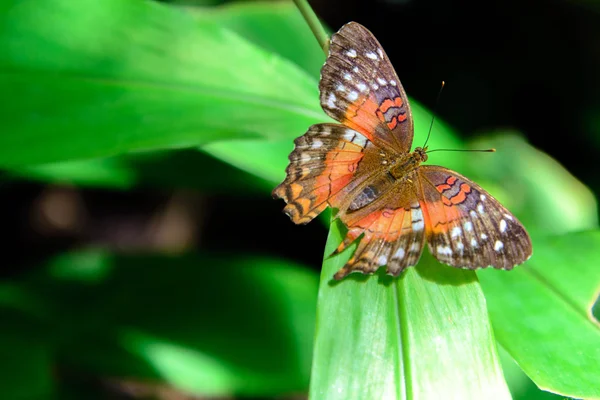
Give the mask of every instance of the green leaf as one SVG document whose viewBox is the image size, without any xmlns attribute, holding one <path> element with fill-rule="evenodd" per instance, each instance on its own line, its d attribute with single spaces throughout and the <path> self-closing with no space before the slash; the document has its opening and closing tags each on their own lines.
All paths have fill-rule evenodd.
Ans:
<svg viewBox="0 0 600 400">
<path fill-rule="evenodd" d="M 314 77 L 318 77 L 322 66 L 325 60 L 325 55 L 319 46 L 307 23 L 293 2 L 238 2 L 230 3 L 225 6 L 201 10 L 196 15 L 201 18 L 208 18 L 233 30 L 241 36 L 265 49 L 293 62 Z"/>
<path fill-rule="evenodd" d="M 487 298 L 489 310 L 497 339 L 525 372 L 540 388 L 567 396 L 579 398 L 600 398 L 598 379 L 600 375 L 600 324 L 592 316 L 592 306 L 600 290 L 600 277 L 597 266 L 600 261 L 600 256 L 597 250 L 600 245 L 600 231 L 591 231 L 546 238 L 534 238 L 534 255 L 527 263 L 508 273 L 490 270 L 479 271 L 478 275 Z"/>
<path fill-rule="evenodd" d="M 3 133 L 0 137 L 0 166 L 12 166 L 106 156 L 142 150 L 200 145 L 217 140 L 236 138 L 282 138 L 284 133 L 299 131 L 322 118 L 323 114 L 319 107 L 316 81 L 291 62 L 252 44 L 231 30 L 207 19 L 199 21 L 181 9 L 146 1 L 43 0 L 32 3 L 13 0 L 0 5 L 0 89 L 4 97 Z"/>
<path fill-rule="evenodd" d="M 539 389 L 521 369 L 507 352 L 500 345 L 498 348 L 501 363 L 504 373 L 507 382 L 512 396 L 514 400 L 565 400 L 564 397 Z"/>
<path fill-rule="evenodd" d="M 58 353 L 63 364 L 82 373 L 115 377 L 119 376 L 163 381 L 187 392 L 217 396 L 236 394 L 248 396 L 264 396 L 305 390 L 308 384 L 314 326 L 318 278 L 313 272 L 289 262 L 266 258 L 216 256 L 203 254 L 179 256 L 118 256 L 99 251 L 87 251 L 60 256 L 51 262 L 46 272 L 21 285 L 43 305 L 53 336 L 61 339 Z"/>
<path fill-rule="evenodd" d="M 430 256 L 424 256 L 418 267 L 408 269 L 399 280 L 380 273 L 374 276 L 351 275 L 340 282 L 332 282 L 332 276 L 349 258 L 351 250 L 324 260 L 317 310 L 317 325 L 310 392 L 311 399 L 437 399 L 441 398 L 472 399 L 490 398 L 507 400 L 510 396 L 498 360 L 494 339 L 487 315 L 484 298 L 474 273 L 440 265 Z M 339 224 L 332 224 L 325 254 L 330 254 L 342 240 Z"/>
</svg>

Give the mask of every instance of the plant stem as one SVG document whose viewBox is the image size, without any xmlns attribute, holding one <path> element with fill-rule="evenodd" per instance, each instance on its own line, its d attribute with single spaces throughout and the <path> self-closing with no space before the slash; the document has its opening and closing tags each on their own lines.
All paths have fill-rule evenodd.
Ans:
<svg viewBox="0 0 600 400">
<path fill-rule="evenodd" d="M 329 48 L 329 38 L 325 30 L 314 12 L 308 2 L 308 0 L 294 0 L 294 2 L 308 24 L 319 44 L 327 56 Z"/>
</svg>

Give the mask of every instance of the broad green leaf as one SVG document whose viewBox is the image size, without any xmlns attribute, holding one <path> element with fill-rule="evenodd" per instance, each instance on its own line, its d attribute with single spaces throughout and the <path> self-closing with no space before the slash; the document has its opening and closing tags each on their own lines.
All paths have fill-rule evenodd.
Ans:
<svg viewBox="0 0 600 400">
<path fill-rule="evenodd" d="M 4 97 L 3 133 L 0 137 L 0 166 L 12 166 L 106 156 L 140 150 L 192 146 L 229 138 L 283 138 L 286 132 L 300 131 L 322 118 L 315 80 L 294 64 L 249 42 L 241 36 L 209 19 L 198 20 L 182 9 L 147 1 L 42 0 L 31 3 L 13 0 L 0 5 L 0 89 Z"/>
<path fill-rule="evenodd" d="M 219 396 L 237 394 L 248 396 L 268 396 L 305 390 L 308 384 L 314 326 L 318 278 L 315 273 L 288 262 L 266 258 L 211 256 L 203 254 L 180 256 L 119 256 L 100 251 L 87 251 L 60 256 L 51 262 L 46 272 L 21 284 L 21 289 L 37 299 L 49 324 L 48 334 L 61 340 L 56 351 L 65 367 L 100 376 L 137 378 L 163 381 L 185 391 L 205 395 Z M 37 302 L 27 300 L 27 309 Z"/>
<path fill-rule="evenodd" d="M 504 374 L 512 396 L 514 400 L 565 400 L 564 397 L 539 389 L 535 384 L 521 369 L 507 352 L 500 346 L 498 346 L 498 351 Z"/>
<path fill-rule="evenodd" d="M 593 318 L 591 309 L 600 289 L 600 277 L 597 266 L 600 261 L 600 255 L 597 250 L 600 245 L 600 231 L 590 231 L 546 238 L 534 238 L 534 256 L 525 264 L 508 273 L 490 270 L 480 271 L 478 275 L 487 298 L 489 310 L 497 339 L 533 381 L 542 389 L 577 398 L 600 398 L 600 387 L 597 380 L 600 373 L 600 324 Z"/>
<path fill-rule="evenodd" d="M 200 18 L 209 18 L 231 29 L 245 38 L 265 49 L 293 62 L 314 77 L 318 77 L 321 68 L 325 60 L 325 56 L 312 32 L 296 6 L 292 1 L 284 2 L 238 2 L 230 3 L 225 6 L 201 10 L 195 14 Z"/>
<path fill-rule="evenodd" d="M 409 268 L 398 280 L 380 273 L 374 276 L 351 275 L 340 282 L 332 282 L 332 276 L 349 259 L 349 251 L 324 261 L 318 300 L 316 332 L 310 392 L 311 399 L 479 399 L 483 398 L 506 399 L 510 397 L 498 360 L 495 343 L 487 314 L 484 298 L 473 272 L 453 269 L 439 264 L 431 257 L 424 257 L 417 268 Z M 334 250 L 342 238 L 338 224 L 333 224 L 326 248 L 326 255 Z"/>
</svg>

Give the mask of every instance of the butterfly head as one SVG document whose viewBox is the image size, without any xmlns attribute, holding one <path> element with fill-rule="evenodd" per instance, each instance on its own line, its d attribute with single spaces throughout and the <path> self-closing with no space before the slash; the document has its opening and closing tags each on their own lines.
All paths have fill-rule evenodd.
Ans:
<svg viewBox="0 0 600 400">
<path fill-rule="evenodd" d="M 417 147 L 415 148 L 413 153 L 415 158 L 419 163 L 427 161 L 428 157 L 427 152 L 428 147 L 423 147 Z"/>
</svg>

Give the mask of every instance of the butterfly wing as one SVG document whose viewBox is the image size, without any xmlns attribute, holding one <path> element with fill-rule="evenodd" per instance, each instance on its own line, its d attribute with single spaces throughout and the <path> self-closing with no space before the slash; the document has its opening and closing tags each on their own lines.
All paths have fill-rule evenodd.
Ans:
<svg viewBox="0 0 600 400">
<path fill-rule="evenodd" d="M 329 54 L 321 72 L 321 79 L 319 84 L 321 105 L 325 112 L 334 119 L 361 133 L 376 144 L 394 153 L 406 153 L 410 151 L 413 138 L 413 124 L 410 107 L 407 98 L 394 69 L 380 44 L 370 31 L 358 23 L 350 22 L 342 27 L 331 39 Z"/>
<path fill-rule="evenodd" d="M 362 236 L 353 255 L 343 268 L 334 275 L 334 279 L 341 279 L 353 271 L 359 271 L 363 273 L 373 273 L 381 266 L 386 265 L 387 273 L 397 277 L 406 268 L 417 264 L 423 250 L 425 239 L 425 222 L 416 184 L 418 175 L 414 172 L 407 177 L 403 187 L 398 186 L 396 182 L 375 181 L 375 185 L 370 184 L 364 188 L 362 192 L 375 193 L 375 198 L 365 206 L 354 211 L 350 211 L 353 207 L 349 207 L 347 212 L 340 214 L 340 219 L 348 228 L 348 232 L 344 240 L 337 249 L 335 253 L 341 252 Z M 353 205 L 360 201 L 358 195 L 353 201 Z"/>
<path fill-rule="evenodd" d="M 295 140 L 295 147 L 289 158 L 290 162 L 286 170 L 287 175 L 285 180 L 273 190 L 273 197 L 284 199 L 287 204 L 283 211 L 297 224 L 306 224 L 324 210 L 328 205 L 337 208 L 342 206 L 346 200 L 352 197 L 347 194 L 359 186 L 370 176 L 368 168 L 359 168 L 366 154 L 366 149 L 373 145 L 365 136 L 360 133 L 339 124 L 317 124 L 310 127 L 306 133 Z"/>
<path fill-rule="evenodd" d="M 455 267 L 473 269 L 491 266 L 500 269 L 511 269 L 527 260 L 532 254 L 531 240 L 522 224 L 503 206 L 479 186 L 462 175 L 443 167 L 426 165 L 418 169 L 422 190 L 422 205 L 427 234 L 427 239 L 430 251 L 439 261 Z"/>
</svg>

